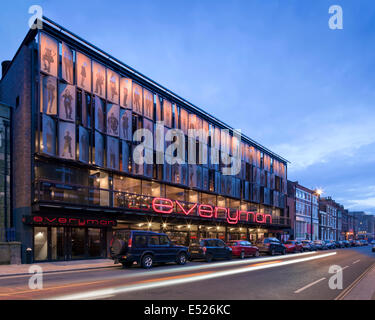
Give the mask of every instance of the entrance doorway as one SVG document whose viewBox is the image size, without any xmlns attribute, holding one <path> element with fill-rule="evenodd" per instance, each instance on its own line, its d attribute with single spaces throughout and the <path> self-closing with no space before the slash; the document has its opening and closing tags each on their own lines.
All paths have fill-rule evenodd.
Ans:
<svg viewBox="0 0 375 320">
<path fill-rule="evenodd" d="M 105 258 L 107 253 L 106 234 L 106 229 L 104 228 L 63 227 L 34 227 L 34 261 L 53 261 L 76 260 L 82 259 Z"/>
</svg>

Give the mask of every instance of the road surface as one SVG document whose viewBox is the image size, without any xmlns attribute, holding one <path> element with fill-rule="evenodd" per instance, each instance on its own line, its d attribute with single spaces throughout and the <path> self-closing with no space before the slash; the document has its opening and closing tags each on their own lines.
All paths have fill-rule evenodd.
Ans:
<svg viewBox="0 0 375 320">
<path fill-rule="evenodd" d="M 223 300 L 238 299 L 242 300 L 267 299 L 320 299 L 331 300 L 336 298 L 349 286 L 370 267 L 375 263 L 375 255 L 369 246 L 354 248 L 348 248 L 271 257 L 265 256 L 241 260 L 205 262 L 190 262 L 184 266 L 179 266 L 172 264 L 156 266 L 150 270 L 145 270 L 135 266 L 129 269 L 123 269 L 118 265 L 108 269 L 47 273 L 43 275 L 43 289 L 30 290 L 29 285 L 30 276 L 12 276 L 0 277 L 0 299 L 77 299 L 174 300 Z M 338 266 L 342 269 L 343 281 L 343 289 L 330 289 L 329 284 L 330 278 L 339 274 L 329 273 L 331 267 L 336 271 L 333 266 Z M 331 280 L 334 284 L 338 282 Z"/>
</svg>

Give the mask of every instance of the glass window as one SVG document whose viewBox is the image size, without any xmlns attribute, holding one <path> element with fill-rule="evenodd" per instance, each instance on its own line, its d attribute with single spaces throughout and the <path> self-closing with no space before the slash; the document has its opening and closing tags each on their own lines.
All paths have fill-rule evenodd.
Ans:
<svg viewBox="0 0 375 320">
<path fill-rule="evenodd" d="M 146 247 L 147 243 L 147 236 L 142 235 L 138 235 L 136 236 L 135 237 L 135 241 L 134 243 L 135 247 L 142 248 L 142 247 Z"/>
<path fill-rule="evenodd" d="M 160 236 L 159 242 L 160 240 L 160 245 L 169 245 L 169 240 L 167 236 Z"/>
<path fill-rule="evenodd" d="M 185 190 L 181 188 L 178 188 L 170 186 L 166 186 L 166 198 L 174 200 L 185 201 Z"/>
<path fill-rule="evenodd" d="M 164 195 L 162 191 L 162 186 L 158 183 L 151 181 L 143 180 L 142 183 L 142 195 L 154 197 L 163 197 Z"/>
<path fill-rule="evenodd" d="M 141 180 L 127 177 L 118 176 L 114 176 L 113 181 L 114 190 L 124 192 L 136 194 L 141 194 Z"/>
<path fill-rule="evenodd" d="M 52 227 L 51 229 L 51 233 L 52 251 L 51 256 L 52 260 L 63 260 L 65 259 L 64 240 L 64 228 L 62 227 Z"/>
<path fill-rule="evenodd" d="M 88 251 L 89 257 L 100 257 L 101 255 L 101 236 L 100 229 L 96 228 L 88 228 Z"/>
<path fill-rule="evenodd" d="M 214 206 L 216 206 L 216 195 L 207 194 L 205 193 L 201 193 L 201 199 L 200 203 L 204 204 L 208 204 Z"/>
<path fill-rule="evenodd" d="M 151 246 L 155 246 L 159 245 L 160 241 L 159 243 L 159 236 L 155 235 L 156 236 L 149 236 L 149 245 Z"/>
<path fill-rule="evenodd" d="M 72 228 L 71 230 L 71 234 L 72 254 L 72 259 L 81 259 L 85 257 L 85 229 L 83 228 Z"/>
<path fill-rule="evenodd" d="M 34 258 L 36 261 L 40 261 L 47 260 L 48 256 L 48 246 L 47 227 L 35 227 L 34 230 Z"/>
<path fill-rule="evenodd" d="M 225 243 L 224 242 L 220 240 L 216 240 L 216 246 L 219 247 L 225 247 Z"/>
</svg>

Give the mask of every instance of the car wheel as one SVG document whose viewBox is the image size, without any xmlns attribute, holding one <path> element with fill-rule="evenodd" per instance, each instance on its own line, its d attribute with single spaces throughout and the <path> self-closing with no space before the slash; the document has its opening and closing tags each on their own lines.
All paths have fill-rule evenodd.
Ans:
<svg viewBox="0 0 375 320">
<path fill-rule="evenodd" d="M 148 269 L 152 267 L 153 263 L 153 259 L 152 255 L 145 255 L 144 257 L 143 255 L 141 262 L 141 266 L 146 269 Z"/>
<path fill-rule="evenodd" d="M 273 249 L 271 249 L 270 254 L 272 256 L 276 255 L 275 254 L 275 250 Z"/>
<path fill-rule="evenodd" d="M 227 256 L 227 260 L 232 260 L 232 254 L 230 251 Z"/>
<path fill-rule="evenodd" d="M 245 258 L 245 253 L 243 250 L 240 255 L 240 258 L 243 259 Z"/>
<path fill-rule="evenodd" d="M 260 255 L 259 250 L 256 250 L 255 254 L 254 255 L 255 257 L 259 257 Z"/>
<path fill-rule="evenodd" d="M 206 258 L 206 262 L 210 262 L 214 259 L 213 258 L 212 254 L 207 254 L 205 260 Z"/>
<path fill-rule="evenodd" d="M 287 254 L 286 253 L 286 249 L 283 249 L 282 254 L 283 255 Z"/>
<path fill-rule="evenodd" d="M 187 255 L 184 253 L 180 253 L 177 258 L 177 264 L 182 265 L 186 264 L 187 259 Z"/>
</svg>

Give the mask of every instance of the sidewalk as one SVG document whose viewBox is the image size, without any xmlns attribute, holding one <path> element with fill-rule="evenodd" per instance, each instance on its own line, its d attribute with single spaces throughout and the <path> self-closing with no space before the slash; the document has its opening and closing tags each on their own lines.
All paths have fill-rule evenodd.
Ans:
<svg viewBox="0 0 375 320">
<path fill-rule="evenodd" d="M 375 300 L 375 264 L 374 264 L 369 272 L 367 272 L 365 276 L 362 278 L 360 280 L 346 295 L 343 299 L 344 300 Z"/>
<path fill-rule="evenodd" d="M 72 261 L 50 262 L 44 262 L 31 264 L 42 267 L 43 271 L 48 273 L 55 272 L 96 269 L 109 268 L 120 267 L 120 264 L 115 265 L 113 260 L 109 259 L 98 259 L 94 260 L 80 260 Z M 18 265 L 0 265 L 0 278 L 5 276 L 22 275 L 29 275 L 30 264 L 20 264 Z"/>
</svg>

